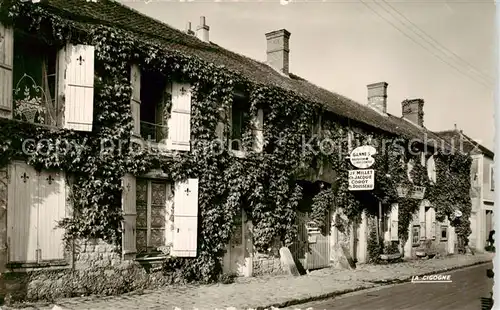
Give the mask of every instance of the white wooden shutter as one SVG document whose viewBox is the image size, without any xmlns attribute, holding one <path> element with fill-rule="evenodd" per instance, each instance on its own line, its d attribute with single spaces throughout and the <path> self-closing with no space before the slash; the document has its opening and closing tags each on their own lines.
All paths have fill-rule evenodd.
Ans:
<svg viewBox="0 0 500 310">
<path fill-rule="evenodd" d="M 181 151 L 190 151 L 191 123 L 191 91 L 190 84 L 186 83 L 180 83 L 172 82 L 172 106 L 170 118 L 168 121 L 168 138 L 167 145 L 169 149 Z"/>
<path fill-rule="evenodd" d="M 39 259 L 43 261 L 52 260 L 59 260 L 64 259 L 64 245 L 63 241 L 64 233 L 64 228 L 58 228 L 58 222 L 67 216 L 66 211 L 66 190 L 64 173 L 60 172 L 56 172 L 42 171 L 38 177 L 39 207 L 38 214 L 38 239 Z"/>
<path fill-rule="evenodd" d="M 254 151 L 258 152 L 262 152 L 263 148 L 264 141 L 263 132 L 263 117 L 264 117 L 262 109 L 258 109 L 254 121 L 254 140 L 255 138 L 254 145 Z"/>
<path fill-rule="evenodd" d="M 431 239 L 432 237 L 432 223 L 433 225 L 432 218 L 432 208 L 427 208 L 427 209 L 425 213 L 426 232 L 426 237 L 427 239 Z"/>
<path fill-rule="evenodd" d="M 398 239 L 398 205 L 399 204 L 395 203 L 393 204 L 392 205 L 392 209 L 390 215 L 390 219 L 391 223 L 390 230 L 390 235 L 391 241 L 397 241 Z"/>
<path fill-rule="evenodd" d="M 414 166 L 414 162 L 412 158 L 407 164 L 407 170 L 408 178 L 412 183 L 413 181 L 411 174 L 411 170 L 412 171 Z"/>
<path fill-rule="evenodd" d="M 220 141 L 221 145 L 226 142 L 226 140 L 224 135 L 226 116 L 226 114 L 224 110 L 220 110 L 219 113 L 219 117 L 218 122 L 216 128 L 216 136 Z"/>
<path fill-rule="evenodd" d="M 4 26 L 0 22 L 0 117 L 12 119 L 13 107 L 12 97 L 13 89 L 13 28 Z"/>
<path fill-rule="evenodd" d="M 36 262 L 37 238 L 38 205 L 37 176 L 35 170 L 31 167 L 24 163 L 17 162 L 10 165 L 8 209 L 7 212 L 8 234 L 9 258 L 9 262 Z"/>
<path fill-rule="evenodd" d="M 65 93 L 65 111 L 64 115 L 65 119 L 65 128 L 81 131 L 92 131 L 94 91 L 94 46 L 88 45 L 68 45 L 66 48 Z"/>
<path fill-rule="evenodd" d="M 122 205 L 124 216 L 123 214 L 122 231 L 122 240 L 123 258 L 132 258 L 137 251 L 136 246 L 136 180 L 134 176 L 130 174 L 126 174 L 122 179 Z"/>
<path fill-rule="evenodd" d="M 133 134 L 140 136 L 140 107 L 141 101 L 140 97 L 141 93 L 141 72 L 139 66 L 135 64 L 133 64 L 130 69 L 131 75 L 130 79 L 131 81 L 132 92 L 131 101 L 131 110 L 134 123 Z"/>
<path fill-rule="evenodd" d="M 431 229 L 430 230 L 430 238 L 435 239 L 436 237 L 436 219 L 435 210 L 432 206 L 429 210 L 430 216 Z"/>
<path fill-rule="evenodd" d="M 197 253 L 198 214 L 198 179 L 189 179 L 186 181 L 177 183 L 175 187 L 174 198 L 174 239 L 171 254 L 178 257 L 196 257 Z"/>
<path fill-rule="evenodd" d="M 56 85 L 56 95 L 57 117 L 57 126 L 63 126 L 65 117 L 63 113 L 65 105 L 66 77 L 66 48 L 64 47 L 57 52 L 56 63 L 56 73 L 57 77 L 56 80 L 57 84 Z"/>
<path fill-rule="evenodd" d="M 225 126 L 224 122 L 220 121 L 217 123 L 216 130 L 216 137 L 221 141 L 219 142 L 224 142 L 224 132 Z"/>
<path fill-rule="evenodd" d="M 419 212 L 420 231 L 421 233 L 420 232 L 421 239 L 426 239 L 426 217 L 425 206 L 422 202 L 420 205 Z"/>
<path fill-rule="evenodd" d="M 427 161 L 427 172 L 429 180 L 430 180 L 435 183 L 436 181 L 436 172 L 435 161 L 434 156 L 431 156 Z"/>
</svg>

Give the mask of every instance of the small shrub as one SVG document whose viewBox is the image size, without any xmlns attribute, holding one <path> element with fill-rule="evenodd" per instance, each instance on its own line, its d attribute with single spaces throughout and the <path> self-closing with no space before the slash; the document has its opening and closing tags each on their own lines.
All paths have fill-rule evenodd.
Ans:
<svg viewBox="0 0 500 310">
<path fill-rule="evenodd" d="M 389 254 L 387 255 L 394 254 L 398 254 L 400 253 L 398 245 L 398 242 L 394 242 L 390 241 L 392 242 L 386 242 L 383 249 L 383 254 Z"/>
<path fill-rule="evenodd" d="M 229 272 L 231 273 L 224 273 L 220 275 L 219 280 L 222 284 L 229 284 L 234 283 L 235 278 L 239 277 L 238 276 L 237 273 L 233 272 Z"/>
</svg>

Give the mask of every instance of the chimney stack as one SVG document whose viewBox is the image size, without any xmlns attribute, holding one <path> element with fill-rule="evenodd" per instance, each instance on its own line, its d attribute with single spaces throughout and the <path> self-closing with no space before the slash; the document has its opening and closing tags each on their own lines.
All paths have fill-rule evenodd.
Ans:
<svg viewBox="0 0 500 310">
<path fill-rule="evenodd" d="M 407 99 L 402 102 L 402 117 L 417 125 L 421 127 L 423 127 L 423 120 L 424 114 L 423 110 L 424 100 L 422 99 L 414 99 L 409 100 Z"/>
<path fill-rule="evenodd" d="M 200 24 L 197 28 L 196 35 L 199 39 L 205 42 L 209 43 L 209 26 L 206 25 L 205 18 L 206 17 L 202 16 L 200 18 Z"/>
<path fill-rule="evenodd" d="M 368 106 L 373 109 L 384 114 L 388 113 L 387 112 L 387 91 L 388 83 L 384 82 L 380 82 L 367 85 L 368 95 Z"/>
<path fill-rule="evenodd" d="M 190 35 L 194 35 L 195 34 L 193 30 L 192 32 L 191 23 L 192 22 L 187 22 L 186 29 L 186 33 Z"/>
<path fill-rule="evenodd" d="M 289 72 L 289 40 L 291 33 L 284 29 L 280 29 L 282 30 L 273 31 L 265 34 L 267 41 L 267 63 L 276 70 L 283 73 L 288 76 Z"/>
</svg>

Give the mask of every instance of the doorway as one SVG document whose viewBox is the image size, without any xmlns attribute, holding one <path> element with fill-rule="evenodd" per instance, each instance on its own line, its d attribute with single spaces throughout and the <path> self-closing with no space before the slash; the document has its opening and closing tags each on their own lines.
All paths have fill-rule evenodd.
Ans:
<svg viewBox="0 0 500 310">
<path fill-rule="evenodd" d="M 236 214 L 233 223 L 233 229 L 231 237 L 227 247 L 226 253 L 224 257 L 223 271 L 226 273 L 234 273 L 240 276 L 251 276 L 252 272 L 252 250 L 251 221 L 249 221 L 244 210 L 242 210 Z"/>
</svg>

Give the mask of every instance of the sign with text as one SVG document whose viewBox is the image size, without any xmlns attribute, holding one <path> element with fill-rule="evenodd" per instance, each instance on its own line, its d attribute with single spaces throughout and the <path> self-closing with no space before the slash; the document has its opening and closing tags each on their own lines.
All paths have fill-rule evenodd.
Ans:
<svg viewBox="0 0 500 310">
<path fill-rule="evenodd" d="M 363 146 L 361 146 L 356 148 L 351 152 L 349 157 L 350 159 L 351 164 L 357 168 L 363 169 L 371 167 L 375 162 L 375 160 L 372 156 L 376 154 L 376 150 L 374 147 L 367 145 Z"/>
<path fill-rule="evenodd" d="M 360 170 L 349 170 L 349 188 L 347 188 L 351 191 L 372 190 L 374 189 L 375 174 L 373 169 L 364 169 Z"/>
<path fill-rule="evenodd" d="M 420 200 L 424 198 L 426 188 L 421 186 L 413 186 L 412 192 L 410 198 L 416 199 Z M 400 186 L 400 187 L 397 188 L 398 196 L 402 198 L 408 196 L 409 189 L 408 188 L 404 188 Z"/>
</svg>

